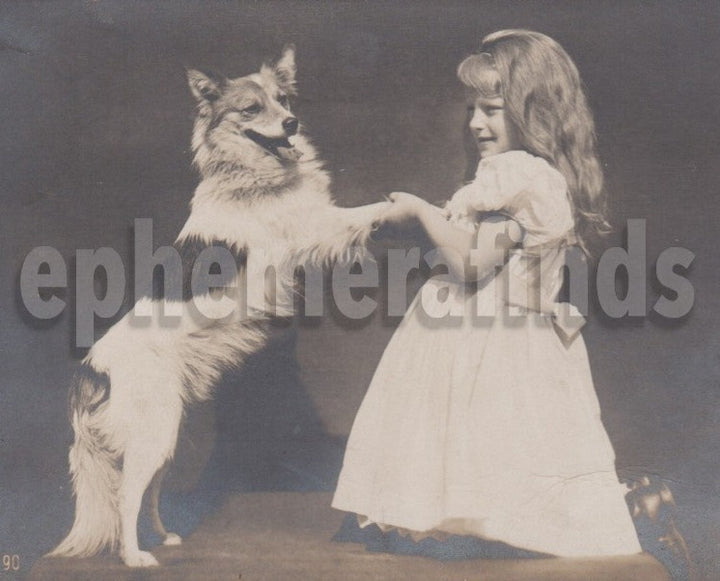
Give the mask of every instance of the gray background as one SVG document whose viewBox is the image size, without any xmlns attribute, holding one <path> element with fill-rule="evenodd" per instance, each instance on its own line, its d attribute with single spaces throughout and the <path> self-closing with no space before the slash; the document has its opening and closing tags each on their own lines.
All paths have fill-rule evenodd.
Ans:
<svg viewBox="0 0 720 581">
<path fill-rule="evenodd" d="M 703 562 L 717 561 L 718 517 L 719 315 L 717 237 L 719 183 L 720 12 L 715 2 L 529 2 L 255 3 L 94 1 L 90 2 L 4 3 L 0 10 L 0 158 L 1 162 L 0 270 L 0 553 L 19 553 L 27 561 L 49 549 L 69 526 L 72 514 L 66 460 L 71 435 L 66 416 L 67 385 L 82 352 L 73 349 L 73 313 L 69 308 L 56 321 L 40 323 L 27 316 L 18 297 L 18 274 L 25 255 L 37 245 L 55 246 L 71 264 L 76 249 L 110 246 L 128 260 L 133 218 L 153 217 L 156 245 L 171 243 L 187 215 L 187 205 L 197 180 L 190 163 L 189 141 L 194 103 L 187 89 L 183 66 L 208 67 L 236 77 L 254 71 L 263 59 L 276 56 L 285 42 L 297 44 L 300 96 L 295 107 L 334 176 L 334 190 L 341 205 L 362 205 L 400 188 L 436 201 L 450 196 L 467 169 L 463 129 L 465 112 L 453 71 L 458 62 L 477 47 L 482 36 L 499 28 L 526 27 L 550 34 L 566 48 L 581 70 L 595 113 L 616 231 L 607 244 L 620 244 L 627 218 L 647 218 L 648 305 L 660 295 L 650 266 L 665 247 L 682 246 L 697 254 L 688 275 L 696 290 L 695 310 L 681 321 L 671 322 L 652 317 L 611 321 L 595 313 L 585 333 L 605 422 L 617 452 L 619 469 L 659 473 L 673 485 L 696 552 Z M 254 361 L 244 373 L 228 376 L 218 395 L 220 406 L 208 405 L 192 413 L 169 489 L 193 495 L 196 517 L 211 509 L 213 496 L 227 490 L 332 490 L 344 440 L 380 355 L 398 321 L 376 316 L 351 325 L 333 316 L 300 324 L 285 333 L 278 348 Z M 72 305 L 72 287 L 59 295 Z M 297 341 L 297 360 L 288 351 Z"/>
</svg>

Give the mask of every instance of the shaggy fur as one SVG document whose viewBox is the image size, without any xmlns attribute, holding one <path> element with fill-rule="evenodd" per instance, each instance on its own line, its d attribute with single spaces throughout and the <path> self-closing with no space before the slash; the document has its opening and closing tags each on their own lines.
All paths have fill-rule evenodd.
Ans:
<svg viewBox="0 0 720 581">
<path fill-rule="evenodd" d="M 199 106 L 192 139 L 196 165 L 202 177 L 191 203 L 191 213 L 175 244 L 183 260 L 183 296 L 157 298 L 145 297 L 93 347 L 79 369 L 71 393 L 71 413 L 75 439 L 68 455 L 76 499 L 75 519 L 70 533 L 50 555 L 63 556 L 90 556 L 105 548 L 119 551 L 126 566 L 140 567 L 158 565 L 152 554 L 138 550 L 137 517 L 147 488 L 154 527 L 168 545 L 182 542 L 178 536 L 165 530 L 158 514 L 158 500 L 163 474 L 173 455 L 183 411 L 189 403 L 210 399 L 213 386 L 225 368 L 239 365 L 266 343 L 271 318 L 291 314 L 295 267 L 352 258 L 358 245 L 364 244 L 384 203 L 347 210 L 335 206 L 328 191 L 329 179 L 288 106 L 288 96 L 295 93 L 294 49 L 288 46 L 275 66 L 264 65 L 258 73 L 235 79 L 218 78 L 191 69 L 187 79 Z M 223 251 L 235 261 L 237 272 L 221 300 L 217 290 L 203 292 L 191 287 L 192 264 L 209 248 Z M 273 292 L 245 290 L 264 280 L 270 268 L 278 278 Z M 178 318 L 167 319 L 168 313 L 182 313 Z"/>
</svg>

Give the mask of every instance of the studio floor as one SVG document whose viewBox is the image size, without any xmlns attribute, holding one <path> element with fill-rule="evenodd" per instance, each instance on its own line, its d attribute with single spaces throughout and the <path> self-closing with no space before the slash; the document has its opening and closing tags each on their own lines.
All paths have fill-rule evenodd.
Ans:
<svg viewBox="0 0 720 581">
<path fill-rule="evenodd" d="M 88 559 L 42 559 L 33 566 L 28 578 L 35 581 L 82 580 L 207 580 L 278 581 L 289 580 L 336 581 L 400 580 L 427 581 L 545 581 L 670 581 L 664 568 L 649 555 L 591 559 L 537 559 L 440 561 L 428 558 L 368 552 L 364 546 L 351 543 L 335 543 L 331 539 L 342 523 L 343 515 L 330 507 L 331 493 L 282 493 L 235 494 L 227 499 L 221 509 L 207 519 L 179 547 L 158 547 L 152 550 L 162 566 L 153 569 L 133 570 L 124 567 L 117 557 L 104 555 Z"/>
</svg>

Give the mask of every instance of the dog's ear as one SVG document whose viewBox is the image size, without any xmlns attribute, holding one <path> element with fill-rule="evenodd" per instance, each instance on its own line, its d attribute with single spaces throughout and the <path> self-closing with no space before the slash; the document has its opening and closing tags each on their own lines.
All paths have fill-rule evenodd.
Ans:
<svg viewBox="0 0 720 581">
<path fill-rule="evenodd" d="M 291 44 L 286 44 L 280 57 L 273 68 L 274 72 L 279 83 L 285 87 L 290 92 L 294 92 L 296 83 L 295 45 Z"/>
<path fill-rule="evenodd" d="M 187 76 L 190 89 L 195 98 L 200 102 L 214 102 L 221 96 L 222 90 L 225 80 L 221 76 L 214 74 L 207 74 L 195 69 L 187 69 Z"/>
</svg>

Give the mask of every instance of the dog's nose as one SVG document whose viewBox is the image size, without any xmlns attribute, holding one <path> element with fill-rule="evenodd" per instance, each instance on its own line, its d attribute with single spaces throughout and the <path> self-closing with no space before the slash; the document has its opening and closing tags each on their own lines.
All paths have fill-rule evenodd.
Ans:
<svg viewBox="0 0 720 581">
<path fill-rule="evenodd" d="M 297 118 L 293 117 L 289 117 L 284 119 L 282 123 L 283 128 L 289 137 L 297 133 L 299 123 Z"/>
</svg>

